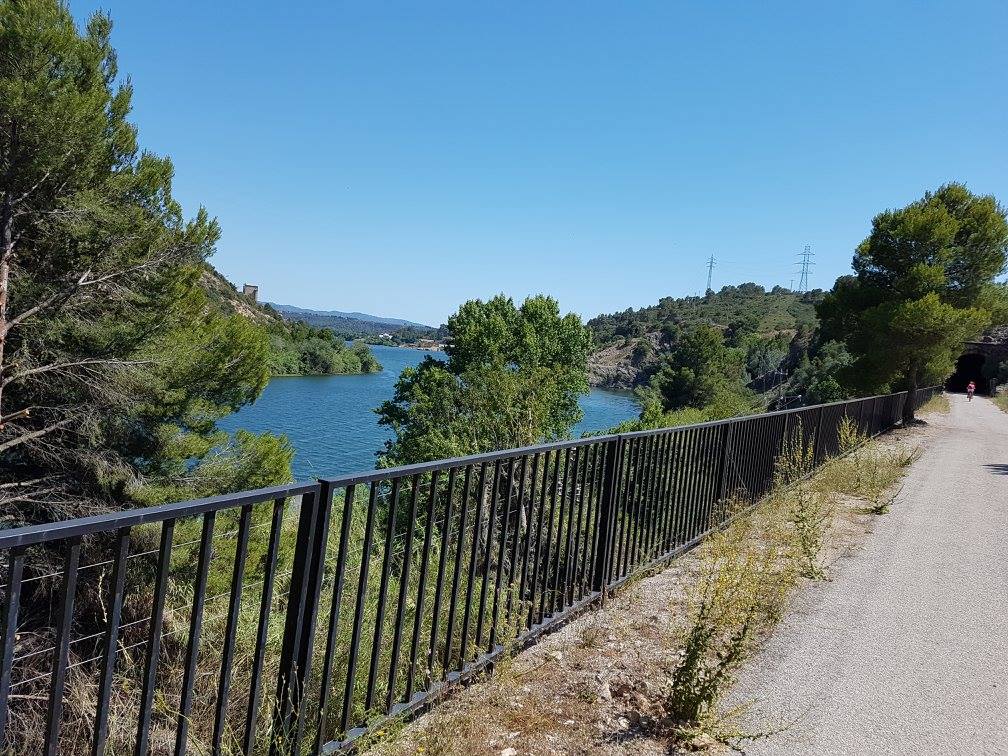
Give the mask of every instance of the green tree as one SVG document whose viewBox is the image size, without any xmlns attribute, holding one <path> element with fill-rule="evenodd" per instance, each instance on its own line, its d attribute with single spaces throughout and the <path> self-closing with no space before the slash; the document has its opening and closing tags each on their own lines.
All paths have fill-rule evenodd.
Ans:
<svg viewBox="0 0 1008 756">
<path fill-rule="evenodd" d="M 803 353 L 799 364 L 787 386 L 786 393 L 801 395 L 803 404 L 810 405 L 839 401 L 849 397 L 839 375 L 852 364 L 853 359 L 842 342 L 828 341 L 815 347 L 813 353 Z"/>
<path fill-rule="evenodd" d="M 138 148 L 136 128 L 128 121 L 132 88 L 118 82 L 117 58 L 110 42 L 111 22 L 104 13 L 94 14 L 81 34 L 66 7 L 55 0 L 0 1 L 0 506 L 9 523 L 65 516 L 144 499 L 149 486 L 187 492 L 185 482 L 212 454 L 214 463 L 242 471 L 241 456 L 257 445 L 250 437 L 232 444 L 214 427 L 215 420 L 258 396 L 268 380 L 266 334 L 241 316 L 227 316 L 209 304 L 199 278 L 219 236 L 218 224 L 202 209 L 189 221 L 172 195 L 172 163 Z M 266 438 L 255 450 L 273 478 L 289 476 L 290 450 Z M 247 480 L 238 473 L 221 485 L 242 486 Z M 211 476 L 200 491 L 214 493 Z"/>
<path fill-rule="evenodd" d="M 824 339 L 844 340 L 854 362 L 841 374 L 847 384 L 861 391 L 883 391 L 898 388 L 914 391 L 925 381 L 940 380 L 950 374 L 964 341 L 976 336 L 990 322 L 992 312 L 1004 310 L 1000 300 L 1003 289 L 994 284 L 994 278 L 1004 270 L 1008 248 L 1008 226 L 1004 210 L 992 196 L 975 196 L 961 184 L 951 183 L 900 209 L 884 211 L 873 219 L 871 234 L 858 247 L 852 264 L 856 275 L 842 277 L 818 307 Z M 907 402 L 903 422 L 914 422 L 913 403 Z"/>
<path fill-rule="evenodd" d="M 394 397 L 377 408 L 380 424 L 390 427 L 395 434 L 382 455 L 381 464 L 404 464 L 522 446 L 567 437 L 582 415 L 577 398 L 588 391 L 586 370 L 589 336 L 581 322 L 573 313 L 561 317 L 556 300 L 542 295 L 526 299 L 518 308 L 510 298 L 500 295 L 488 301 L 469 300 L 447 321 L 447 361 L 427 357 L 418 367 L 405 369 L 396 383 Z"/>
<path fill-rule="evenodd" d="M 647 389 L 644 404 L 654 397 L 666 411 L 690 407 L 701 409 L 714 405 L 718 408 L 715 412 L 720 415 L 743 414 L 751 403 L 751 393 L 745 388 L 746 376 L 744 351 L 727 347 L 721 330 L 708 325 L 697 325 L 686 331 L 670 351 L 665 354 L 657 370 L 651 378 Z"/>
</svg>

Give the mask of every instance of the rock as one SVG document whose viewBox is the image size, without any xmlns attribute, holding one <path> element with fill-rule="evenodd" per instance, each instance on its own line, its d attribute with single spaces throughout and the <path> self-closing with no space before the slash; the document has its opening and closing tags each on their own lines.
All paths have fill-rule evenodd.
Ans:
<svg viewBox="0 0 1008 756">
<path fill-rule="evenodd" d="M 612 701 L 612 692 L 610 687 L 608 681 L 603 681 L 600 686 L 599 697 L 603 700 L 608 701 Z"/>
<path fill-rule="evenodd" d="M 500 751 L 500 756 L 517 756 L 517 750 L 512 747 L 508 747 Z"/>
</svg>

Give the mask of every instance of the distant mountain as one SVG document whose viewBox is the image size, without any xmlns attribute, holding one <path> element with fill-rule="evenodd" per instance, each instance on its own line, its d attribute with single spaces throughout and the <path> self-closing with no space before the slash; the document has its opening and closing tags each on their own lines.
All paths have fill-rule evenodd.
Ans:
<svg viewBox="0 0 1008 756">
<path fill-rule="evenodd" d="M 383 317 L 359 312 L 347 312 L 331 310 L 317 310 L 284 304 L 267 303 L 281 313 L 292 316 L 299 316 L 295 319 L 301 319 L 305 316 L 312 316 L 316 318 L 337 318 L 345 320 L 355 320 L 401 328 L 402 327 L 410 327 L 419 329 L 436 330 L 432 326 L 404 319 Z"/>
</svg>

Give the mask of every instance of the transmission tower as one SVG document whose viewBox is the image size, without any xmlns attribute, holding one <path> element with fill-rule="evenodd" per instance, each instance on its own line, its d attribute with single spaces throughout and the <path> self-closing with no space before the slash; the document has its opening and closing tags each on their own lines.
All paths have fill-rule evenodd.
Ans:
<svg viewBox="0 0 1008 756">
<path fill-rule="evenodd" d="M 716 264 L 715 258 L 712 253 L 707 263 L 708 273 L 706 290 L 709 291 L 711 290 L 712 282 L 712 275 L 713 269 Z"/>
<path fill-rule="evenodd" d="M 810 245 L 805 245 L 804 249 L 800 256 L 800 260 L 797 264 L 800 268 L 800 276 L 798 288 L 798 293 L 804 293 L 808 291 L 808 285 L 809 269 L 815 264 L 812 260 L 815 254 L 811 252 Z"/>
</svg>

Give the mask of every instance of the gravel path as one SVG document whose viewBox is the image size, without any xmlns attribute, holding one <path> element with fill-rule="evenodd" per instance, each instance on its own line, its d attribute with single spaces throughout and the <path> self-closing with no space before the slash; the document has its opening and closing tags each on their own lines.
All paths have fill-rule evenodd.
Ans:
<svg viewBox="0 0 1008 756">
<path fill-rule="evenodd" d="M 789 730 L 745 748 L 751 756 L 778 754 L 1008 754 L 1008 416 L 983 397 L 967 403 L 964 396 L 951 395 L 951 414 L 930 416 L 923 456 L 912 466 L 903 489 L 888 514 L 880 516 L 862 548 L 833 567 L 831 581 L 811 584 L 797 595 L 794 606 L 736 687 L 736 696 L 756 700 L 760 723 L 797 720 Z"/>
</svg>

